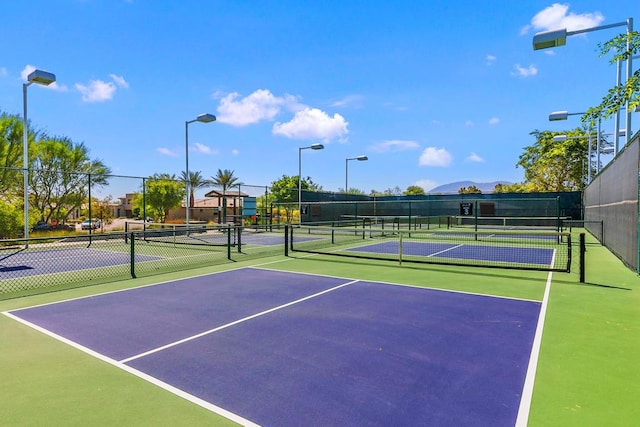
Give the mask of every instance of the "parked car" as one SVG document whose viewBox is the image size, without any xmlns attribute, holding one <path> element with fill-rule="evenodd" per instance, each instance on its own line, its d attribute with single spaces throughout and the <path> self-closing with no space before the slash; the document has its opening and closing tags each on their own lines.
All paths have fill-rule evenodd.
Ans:
<svg viewBox="0 0 640 427">
<path fill-rule="evenodd" d="M 33 231 L 48 231 L 52 229 L 50 224 L 44 221 L 40 221 L 36 223 L 32 230 Z"/>
<path fill-rule="evenodd" d="M 31 231 L 37 232 L 35 231 L 51 231 L 53 230 L 72 231 L 76 230 L 74 225 L 65 224 L 54 221 L 50 223 L 43 221 L 38 221 Z"/>
<path fill-rule="evenodd" d="M 84 220 L 81 224 L 81 230 L 88 230 L 92 229 L 95 230 L 101 227 L 101 220 L 99 219 L 93 218 L 95 219 L 88 219 Z"/>
</svg>

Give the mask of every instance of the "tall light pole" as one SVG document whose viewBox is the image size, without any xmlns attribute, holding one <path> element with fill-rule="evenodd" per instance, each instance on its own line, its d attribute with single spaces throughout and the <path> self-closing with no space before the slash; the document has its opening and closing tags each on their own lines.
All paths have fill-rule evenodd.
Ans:
<svg viewBox="0 0 640 427">
<path fill-rule="evenodd" d="M 301 187 L 301 154 L 302 150 L 309 149 L 316 150 L 320 150 L 324 149 L 324 144 L 316 143 L 306 147 L 299 147 L 299 157 L 298 161 L 299 165 L 298 172 L 298 201 L 299 215 L 299 219 L 298 223 L 301 224 L 301 218 L 302 214 L 301 207 L 301 196 L 302 192 Z"/>
<path fill-rule="evenodd" d="M 54 74 L 43 70 L 36 69 L 27 76 L 27 83 L 23 83 L 23 157 L 24 197 L 24 231 L 25 247 L 28 247 L 29 231 L 29 199 L 28 194 L 29 190 L 28 173 L 28 137 L 27 102 L 27 89 L 33 82 L 42 85 L 47 86 L 56 81 L 56 78 Z"/>
<path fill-rule="evenodd" d="M 364 155 L 360 155 L 360 156 L 349 158 L 346 159 L 345 164 L 345 194 L 348 194 L 348 162 L 352 160 L 363 161 L 367 161 L 368 157 Z"/>
<path fill-rule="evenodd" d="M 186 197 L 186 223 L 188 228 L 190 217 L 190 185 L 189 162 L 189 152 L 188 143 L 189 139 L 188 134 L 188 124 L 198 121 L 197 122 L 207 123 L 212 122 L 216 120 L 215 116 L 211 114 L 206 113 L 198 115 L 196 119 L 185 122 L 185 147 L 186 169 L 185 173 Z"/>
<path fill-rule="evenodd" d="M 626 62 L 626 78 L 625 83 L 628 83 L 632 73 L 632 62 L 631 47 L 633 28 L 633 18 L 629 17 L 626 21 L 574 31 L 568 31 L 563 29 L 548 31 L 535 34 L 533 40 L 533 49 L 537 50 L 566 45 L 566 37 L 573 35 L 606 29 L 623 26 L 627 26 L 627 39 L 626 50 L 628 54 Z M 626 107 L 626 143 L 632 137 L 631 132 L 631 112 L 629 108 L 629 103 L 627 100 Z M 617 155 L 619 145 L 618 139 L 619 114 L 619 109 L 616 113 L 614 134 L 615 146 L 615 151 Z M 616 83 L 617 87 L 620 83 L 618 77 Z M 620 73 L 618 67 L 618 76 Z"/>
</svg>

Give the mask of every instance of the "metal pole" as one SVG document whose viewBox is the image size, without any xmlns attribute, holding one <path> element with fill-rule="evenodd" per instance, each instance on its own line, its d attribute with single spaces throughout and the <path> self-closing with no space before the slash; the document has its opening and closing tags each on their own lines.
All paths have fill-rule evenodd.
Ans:
<svg viewBox="0 0 640 427">
<path fill-rule="evenodd" d="M 189 121 L 185 121 L 185 150 L 186 168 L 185 175 L 186 197 L 186 205 L 185 203 L 186 211 L 186 224 L 188 230 L 190 219 L 190 185 L 189 166 L 188 143 L 188 127 Z"/>
<path fill-rule="evenodd" d="M 619 150 L 619 137 L 620 117 L 619 108 L 615 111 L 614 126 L 614 156 L 616 156 Z M 621 82 L 621 62 L 618 58 L 617 64 L 616 86 L 620 86 Z"/>
<path fill-rule="evenodd" d="M 627 21 L 627 38 L 626 51 L 628 56 L 627 60 L 626 79 L 625 84 L 629 84 L 629 80 L 632 74 L 632 63 L 633 55 L 632 57 L 631 47 L 633 27 L 633 19 L 631 16 Z M 626 138 L 625 143 L 631 140 L 631 120 L 632 112 L 629 107 L 629 100 L 627 100 L 626 105 Z"/>
<path fill-rule="evenodd" d="M 301 223 L 301 172 L 301 157 L 302 147 L 299 147 L 299 154 L 298 183 L 298 198 L 299 218 L 299 226 Z"/>
<path fill-rule="evenodd" d="M 28 178 L 28 134 L 27 111 L 27 87 L 32 83 L 24 83 L 23 86 L 23 173 L 24 209 L 23 207 L 24 215 L 24 230 L 25 248 L 28 248 L 29 238 L 29 200 L 28 193 L 29 189 Z"/>
<path fill-rule="evenodd" d="M 345 166 L 345 195 L 349 194 L 348 193 L 348 163 L 349 159 L 346 159 Z"/>
<path fill-rule="evenodd" d="M 589 130 L 589 134 L 588 143 L 589 144 L 588 149 L 588 160 L 587 165 L 588 169 L 587 178 L 587 184 L 591 182 L 591 168 L 592 148 L 592 131 L 590 126 Z"/>
</svg>

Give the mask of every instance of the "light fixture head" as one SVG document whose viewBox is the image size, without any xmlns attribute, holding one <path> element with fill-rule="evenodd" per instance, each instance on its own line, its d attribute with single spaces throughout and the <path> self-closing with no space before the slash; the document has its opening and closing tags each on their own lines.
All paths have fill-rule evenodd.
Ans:
<svg viewBox="0 0 640 427">
<path fill-rule="evenodd" d="M 313 144 L 309 147 L 313 150 L 320 150 L 324 149 L 324 145 L 319 143 L 315 143 L 317 144 Z"/>
<path fill-rule="evenodd" d="M 555 30 L 543 32 L 538 33 L 534 35 L 533 42 L 533 49 L 537 50 L 562 46 L 566 44 L 567 31 L 565 28 L 560 30 Z"/>
<path fill-rule="evenodd" d="M 216 120 L 216 116 L 211 114 L 205 113 L 206 114 L 202 114 L 198 115 L 196 120 L 200 122 L 207 123 L 212 122 Z"/>
<path fill-rule="evenodd" d="M 552 112 L 549 116 L 549 121 L 554 121 L 567 120 L 569 114 L 568 111 L 555 111 L 557 112 Z"/>
<path fill-rule="evenodd" d="M 35 83 L 47 86 L 56 81 L 56 78 L 54 74 L 43 70 L 36 69 L 27 76 L 28 83 Z"/>
<path fill-rule="evenodd" d="M 362 155 L 355 158 L 359 161 L 364 161 L 368 160 L 368 157 L 364 155 Z"/>
<path fill-rule="evenodd" d="M 562 142 L 566 140 L 567 139 L 567 135 L 556 135 L 552 137 L 553 142 Z"/>
</svg>

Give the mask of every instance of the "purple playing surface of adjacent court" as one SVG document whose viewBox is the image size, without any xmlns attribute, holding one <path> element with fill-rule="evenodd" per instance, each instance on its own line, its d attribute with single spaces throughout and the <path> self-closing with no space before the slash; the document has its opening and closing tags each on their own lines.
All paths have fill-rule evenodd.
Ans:
<svg viewBox="0 0 640 427">
<path fill-rule="evenodd" d="M 404 255 L 413 255 L 440 258 L 448 258 L 464 260 L 494 261 L 499 262 L 525 264 L 535 264 L 543 266 L 549 266 L 553 260 L 554 250 L 546 248 L 537 248 L 496 246 L 474 245 L 454 243 L 446 243 L 402 242 L 402 250 Z M 348 249 L 348 251 L 384 254 L 397 254 L 399 242 L 381 242 Z"/>
<path fill-rule="evenodd" d="M 16 311 L 12 314 L 87 348 L 124 363 L 155 378 L 261 425 L 511 425 L 515 422 L 541 303 L 337 278 L 247 268 Z M 146 355 L 140 354 L 197 334 L 202 336 Z"/>
<path fill-rule="evenodd" d="M 24 277 L 72 271 L 123 265 L 127 266 L 132 262 L 130 253 L 83 247 L 79 248 L 57 248 L 46 250 L 21 251 L 13 254 L 5 255 L 0 262 L 0 279 Z M 135 262 L 158 260 L 162 257 L 135 254 Z"/>
</svg>

